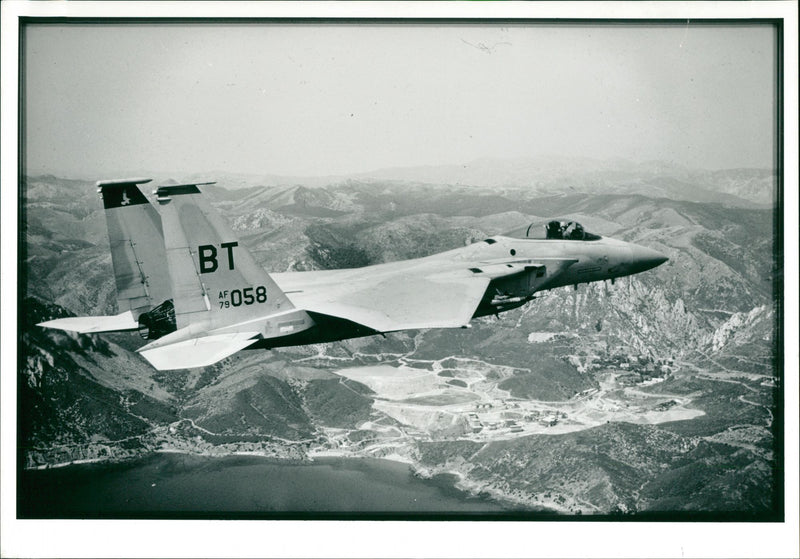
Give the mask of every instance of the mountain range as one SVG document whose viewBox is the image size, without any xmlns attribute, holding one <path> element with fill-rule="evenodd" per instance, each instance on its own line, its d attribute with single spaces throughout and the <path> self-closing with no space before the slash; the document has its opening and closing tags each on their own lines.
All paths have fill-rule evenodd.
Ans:
<svg viewBox="0 0 800 559">
<path fill-rule="evenodd" d="M 516 158 L 484 158 L 457 164 L 395 167 L 339 175 L 317 176 L 291 176 L 271 174 L 251 174 L 217 170 L 199 172 L 139 171 L 122 173 L 126 176 L 148 176 L 165 185 L 179 176 L 181 182 L 218 181 L 230 190 L 256 186 L 273 187 L 302 186 L 313 189 L 340 185 L 348 182 L 413 184 L 422 185 L 469 187 L 499 192 L 524 190 L 528 196 L 542 196 L 580 192 L 599 194 L 636 194 L 699 202 L 717 202 L 732 206 L 769 208 L 776 203 L 778 177 L 773 170 L 744 168 L 710 170 L 686 167 L 671 161 L 655 161 L 636 162 L 623 159 L 604 159 L 543 155 L 538 157 Z"/>
<path fill-rule="evenodd" d="M 774 173 L 759 170 L 693 171 L 667 165 L 561 160 L 548 162 L 483 160 L 459 169 L 405 169 L 319 184 L 275 184 L 259 178 L 222 176 L 204 191 L 265 269 L 277 271 L 354 267 L 432 254 L 553 217 L 578 220 L 590 231 L 655 248 L 671 258 L 656 270 L 615 282 L 552 290 L 519 310 L 474 321 L 472 329 L 405 332 L 332 344 L 243 353 L 204 369 L 157 373 L 133 352 L 142 342 L 133 334 L 78 336 L 33 326 L 55 316 L 115 313 L 115 295 L 102 206 L 91 183 L 48 176 L 26 177 L 21 190 L 19 393 L 20 464 L 29 468 L 90 459 L 123 459 L 163 448 L 208 453 L 246 451 L 296 460 L 322 452 L 404 459 L 421 477 L 445 472 L 457 474 L 460 487 L 523 506 L 579 514 L 649 512 L 734 512 L 746 515 L 772 514 L 779 509 L 781 455 L 772 419 L 780 416 L 780 257 L 773 202 L 777 199 Z M 378 377 L 357 376 L 376 367 L 391 367 L 390 374 L 431 373 L 439 394 L 492 399 L 500 426 L 490 432 L 491 412 L 479 412 L 484 431 L 469 433 L 475 420 L 456 406 L 428 405 L 424 391 L 393 396 Z M 555 411 L 553 417 L 522 412 L 527 405 Z M 519 433 L 511 424 L 527 426 L 560 422 Z"/>
</svg>

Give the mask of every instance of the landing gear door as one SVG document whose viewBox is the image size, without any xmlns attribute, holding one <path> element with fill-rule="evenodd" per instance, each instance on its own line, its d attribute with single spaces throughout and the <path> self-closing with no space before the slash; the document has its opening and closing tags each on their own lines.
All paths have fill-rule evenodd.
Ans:
<svg viewBox="0 0 800 559">
<path fill-rule="evenodd" d="M 545 265 L 531 265 L 525 267 L 527 283 L 527 293 L 532 294 L 547 280 L 547 270 Z"/>
</svg>

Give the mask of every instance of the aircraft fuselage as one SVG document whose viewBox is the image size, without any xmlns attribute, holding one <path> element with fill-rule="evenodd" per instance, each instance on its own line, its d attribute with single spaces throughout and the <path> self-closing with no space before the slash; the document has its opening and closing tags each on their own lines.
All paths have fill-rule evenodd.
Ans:
<svg viewBox="0 0 800 559">
<path fill-rule="evenodd" d="M 120 314 L 114 316 L 61 318 L 42 322 L 40 326 L 84 333 L 137 330 L 148 343 L 137 350 L 155 369 L 168 370 L 208 366 L 244 349 L 310 344 L 405 330 L 468 327 L 472 318 L 509 311 L 528 303 L 539 291 L 626 276 L 652 269 L 668 259 L 661 253 L 641 246 L 593 234 L 574 221 L 549 220 L 542 229 L 531 224 L 522 235 L 499 236 L 431 256 L 352 269 L 267 273 L 203 196 L 198 186 L 206 183 L 160 186 L 155 192 L 158 211 L 138 189 L 150 179 L 123 179 L 97 182 L 106 214 Z M 530 236 L 544 232 L 543 240 Z"/>
<path fill-rule="evenodd" d="M 271 275 L 297 306 L 303 306 L 305 294 L 314 294 L 320 284 L 343 283 L 365 277 L 378 281 L 383 277 L 397 274 L 400 270 L 410 276 L 432 270 L 445 271 L 462 268 L 465 274 L 484 275 L 491 278 L 482 301 L 475 311 L 473 318 L 505 312 L 524 305 L 533 299 L 535 293 L 560 287 L 613 279 L 645 271 L 664 263 L 668 257 L 652 249 L 610 238 L 587 241 L 580 240 L 524 239 L 500 236 L 495 237 L 463 247 L 421 258 L 342 270 L 275 273 Z M 342 322 L 334 328 L 312 328 L 301 336 L 308 343 L 330 341 L 333 334 L 338 340 L 380 333 Z M 263 340 L 261 347 L 275 347 L 279 345 L 295 345 L 294 340 Z M 510 267 L 518 270 L 508 274 Z"/>
<path fill-rule="evenodd" d="M 520 260 L 529 259 L 533 262 L 542 261 L 548 258 L 571 258 L 577 261 L 562 271 L 548 276 L 548 281 L 543 283 L 541 288 L 546 289 L 618 278 L 642 272 L 658 266 L 669 259 L 658 251 L 638 245 L 610 238 L 591 241 L 521 239 L 497 236 L 492 238 L 497 242 L 490 244 L 483 242 L 487 246 L 474 249 L 485 253 L 487 258 L 515 258 Z"/>
</svg>

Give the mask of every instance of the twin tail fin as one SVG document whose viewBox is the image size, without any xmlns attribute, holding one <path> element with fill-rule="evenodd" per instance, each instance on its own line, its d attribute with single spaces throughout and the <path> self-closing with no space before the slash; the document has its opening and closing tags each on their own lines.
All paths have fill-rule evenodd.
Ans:
<svg viewBox="0 0 800 559">
<path fill-rule="evenodd" d="M 169 271 L 176 330 L 155 340 L 138 351 L 158 369 L 186 368 L 208 365 L 266 338 L 280 337 L 300 332 L 314 326 L 314 321 L 302 310 L 297 309 L 262 267 L 257 264 L 250 253 L 220 216 L 209 204 L 198 187 L 208 183 L 161 186 L 156 193 L 162 220 L 167 267 Z"/>
<path fill-rule="evenodd" d="M 63 318 L 40 323 L 39 326 L 83 333 L 94 333 L 135 330 L 139 328 L 139 317 L 171 299 L 171 287 L 167 268 L 161 219 L 159 214 L 137 185 L 150 183 L 149 177 L 98 181 L 95 185 L 102 198 L 108 233 L 117 295 L 118 315 Z"/>
<path fill-rule="evenodd" d="M 40 326 L 86 333 L 106 332 L 138 329 L 140 334 L 151 342 L 138 350 L 156 369 L 166 370 L 210 365 L 262 339 L 290 335 L 314 327 L 314 322 L 308 314 L 296 308 L 263 268 L 259 266 L 227 225 L 201 194 L 199 186 L 212 183 L 198 183 L 158 187 L 155 193 L 158 210 L 137 186 L 151 181 L 135 178 L 97 182 L 106 217 L 120 315 L 111 316 L 74 317 L 43 322 Z"/>
</svg>

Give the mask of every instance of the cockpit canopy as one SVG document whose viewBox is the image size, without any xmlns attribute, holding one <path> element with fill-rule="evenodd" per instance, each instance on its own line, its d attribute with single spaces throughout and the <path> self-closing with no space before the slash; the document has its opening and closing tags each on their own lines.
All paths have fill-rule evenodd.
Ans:
<svg viewBox="0 0 800 559">
<path fill-rule="evenodd" d="M 560 220 L 552 220 L 544 222 L 535 222 L 524 228 L 518 229 L 508 233 L 504 236 L 526 239 L 557 240 L 573 240 L 592 241 L 602 239 L 599 235 L 586 231 L 582 225 L 576 221 Z"/>
</svg>

